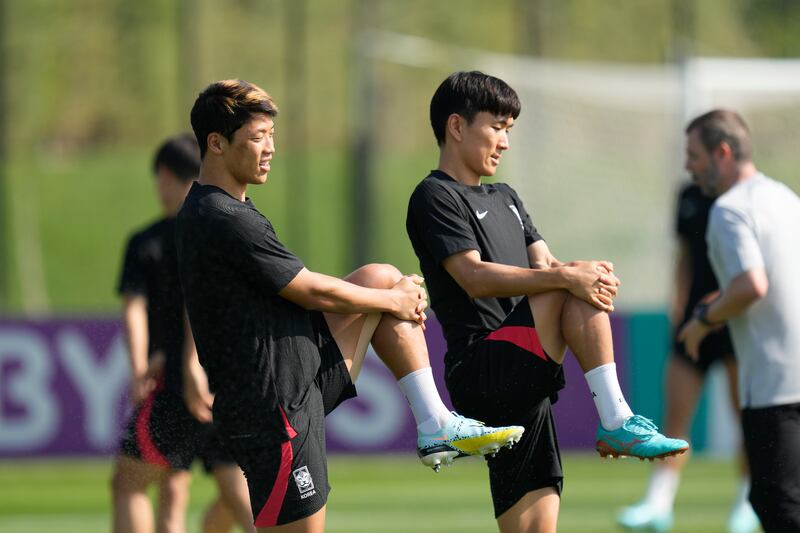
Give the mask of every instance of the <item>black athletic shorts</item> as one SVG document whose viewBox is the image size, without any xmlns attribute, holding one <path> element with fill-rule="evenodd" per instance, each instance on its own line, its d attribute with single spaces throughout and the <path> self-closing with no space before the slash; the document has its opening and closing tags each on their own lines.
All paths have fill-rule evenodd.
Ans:
<svg viewBox="0 0 800 533">
<path fill-rule="evenodd" d="M 340 402 L 357 395 L 341 353 L 321 312 L 314 312 L 314 322 L 321 364 L 305 407 L 304 416 L 296 418 L 309 421 L 307 427 L 292 427 L 283 410 L 280 413 L 291 440 L 285 441 L 283 435 L 255 435 L 223 436 L 225 448 L 230 451 L 243 471 L 247 480 L 255 526 L 266 527 L 284 524 L 305 518 L 317 512 L 325 505 L 329 491 L 325 445 L 324 419 Z"/>
<path fill-rule="evenodd" d="M 681 330 L 682 325 L 676 329 L 676 337 L 674 341 L 673 352 L 673 356 L 687 363 L 697 370 L 704 377 L 713 363 L 720 361 L 726 361 L 735 359 L 732 342 L 728 328 L 724 326 L 721 330 L 710 333 L 701 343 L 699 349 L 699 357 L 697 361 L 691 358 L 686 352 L 684 343 L 677 340 L 677 333 Z"/>
<path fill-rule="evenodd" d="M 800 403 L 764 408 L 746 408 L 742 410 L 742 426 L 751 479 L 750 501 L 766 533 L 777 532 L 800 532 Z"/>
<path fill-rule="evenodd" d="M 552 486 L 561 494 L 563 480 L 560 453 L 550 404 L 557 400 L 557 392 L 565 386 L 563 368 L 546 354 L 538 339 L 527 297 L 515 307 L 499 328 L 468 347 L 463 354 L 448 358 L 455 362 L 446 371 L 446 384 L 455 408 L 460 414 L 483 421 L 491 426 L 520 425 L 525 427 L 524 438 L 510 450 L 502 450 L 493 458 L 487 458 L 490 474 L 490 484 L 496 518 L 500 516 L 530 491 Z"/>
<path fill-rule="evenodd" d="M 199 452 L 199 457 L 203 465 L 204 470 L 207 474 L 211 474 L 215 468 L 220 467 L 236 466 L 236 462 L 234 458 L 223 445 L 222 440 L 217 430 L 212 428 Z"/>
<path fill-rule="evenodd" d="M 199 422 L 187 409 L 182 397 L 159 386 L 136 408 L 128 423 L 120 444 L 120 453 L 147 463 L 171 469 L 188 470 L 206 445 L 213 432 L 212 425 Z M 232 458 L 221 451 L 216 452 L 215 463 L 233 463 Z"/>
</svg>

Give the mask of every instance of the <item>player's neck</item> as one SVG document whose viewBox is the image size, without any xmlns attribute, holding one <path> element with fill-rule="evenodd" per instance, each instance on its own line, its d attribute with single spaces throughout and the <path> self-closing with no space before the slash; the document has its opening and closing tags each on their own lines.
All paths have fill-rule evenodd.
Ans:
<svg viewBox="0 0 800 533">
<path fill-rule="evenodd" d="M 737 183 L 741 182 L 756 176 L 759 172 L 755 166 L 753 162 L 747 162 L 742 164 L 739 170 L 738 174 Z"/>
<path fill-rule="evenodd" d="M 437 169 L 445 173 L 461 184 L 472 186 L 477 186 L 481 185 L 481 176 L 470 169 L 466 163 L 458 158 L 450 156 L 443 150 L 440 154 L 439 162 Z"/>
<path fill-rule="evenodd" d="M 220 188 L 234 198 L 243 202 L 246 198 L 246 185 L 239 182 L 228 172 L 226 168 L 215 165 L 212 162 L 204 160 L 201 166 L 197 182 L 202 185 L 212 185 Z"/>
<path fill-rule="evenodd" d="M 729 181 L 724 189 L 720 194 L 726 192 L 738 184 L 748 180 L 760 173 L 759 172 L 752 161 L 741 164 L 737 169 L 736 173 L 733 178 Z"/>
</svg>

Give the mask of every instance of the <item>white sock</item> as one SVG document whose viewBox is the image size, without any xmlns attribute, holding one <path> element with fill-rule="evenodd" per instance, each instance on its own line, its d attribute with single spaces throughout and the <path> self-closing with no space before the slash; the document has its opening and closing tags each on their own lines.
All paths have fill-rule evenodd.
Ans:
<svg viewBox="0 0 800 533">
<path fill-rule="evenodd" d="M 634 415 L 624 398 L 616 375 L 616 364 L 612 362 L 597 367 L 585 373 L 586 379 L 599 415 L 602 426 L 607 430 L 613 430 L 621 427 L 625 419 Z"/>
<path fill-rule="evenodd" d="M 437 431 L 453 416 L 441 399 L 434 381 L 431 366 L 410 373 L 398 380 L 398 385 L 408 401 L 417 425 L 417 429 L 423 433 L 432 433 Z"/>
<path fill-rule="evenodd" d="M 743 505 L 751 505 L 748 498 L 750 489 L 750 480 L 749 476 L 743 476 L 741 480 L 740 484 L 734 504 L 734 508 Z"/>
<path fill-rule="evenodd" d="M 645 501 L 659 513 L 666 513 L 672 510 L 680 479 L 679 472 L 675 469 L 664 467 L 655 468 L 650 480 L 645 498 Z"/>
</svg>

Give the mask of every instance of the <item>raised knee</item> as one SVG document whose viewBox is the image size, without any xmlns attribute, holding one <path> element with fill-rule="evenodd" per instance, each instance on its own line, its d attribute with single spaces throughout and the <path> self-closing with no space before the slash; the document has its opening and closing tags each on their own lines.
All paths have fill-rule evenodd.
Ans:
<svg viewBox="0 0 800 533">
<path fill-rule="evenodd" d="M 394 266 L 390 264 L 380 263 L 373 263 L 361 267 L 357 272 L 363 281 L 363 285 L 376 288 L 391 288 L 402 278 L 403 274 Z"/>
</svg>

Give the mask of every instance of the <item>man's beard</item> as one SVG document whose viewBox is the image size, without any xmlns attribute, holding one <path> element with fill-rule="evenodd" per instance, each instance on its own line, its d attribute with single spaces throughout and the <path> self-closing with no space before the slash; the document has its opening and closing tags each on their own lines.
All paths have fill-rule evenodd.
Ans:
<svg viewBox="0 0 800 533">
<path fill-rule="evenodd" d="M 701 178 L 695 174 L 694 179 L 695 183 L 698 183 L 704 195 L 714 198 L 718 196 L 719 194 L 717 189 L 720 182 L 721 177 L 717 167 L 716 166 L 713 161 L 709 161 L 709 166 Z"/>
</svg>

